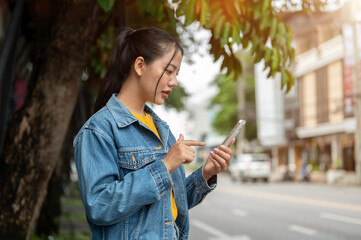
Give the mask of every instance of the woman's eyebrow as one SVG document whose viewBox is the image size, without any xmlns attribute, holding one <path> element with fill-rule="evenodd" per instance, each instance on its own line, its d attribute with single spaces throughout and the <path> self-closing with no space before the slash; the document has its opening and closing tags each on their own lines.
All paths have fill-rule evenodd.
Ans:
<svg viewBox="0 0 361 240">
<path fill-rule="evenodd" d="M 174 69 L 178 69 L 177 68 L 174 64 L 170 63 L 169 66 L 173 67 Z"/>
</svg>

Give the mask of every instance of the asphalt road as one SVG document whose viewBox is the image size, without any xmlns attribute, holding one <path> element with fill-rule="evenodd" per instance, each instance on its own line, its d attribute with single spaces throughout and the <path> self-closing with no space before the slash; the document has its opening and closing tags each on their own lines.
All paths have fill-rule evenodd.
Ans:
<svg viewBox="0 0 361 240">
<path fill-rule="evenodd" d="M 361 187 L 331 186 L 325 184 L 305 183 L 247 183 L 233 182 L 225 175 L 219 177 L 217 188 L 199 205 L 190 211 L 191 223 L 190 240 L 309 240 L 361 240 Z"/>
</svg>

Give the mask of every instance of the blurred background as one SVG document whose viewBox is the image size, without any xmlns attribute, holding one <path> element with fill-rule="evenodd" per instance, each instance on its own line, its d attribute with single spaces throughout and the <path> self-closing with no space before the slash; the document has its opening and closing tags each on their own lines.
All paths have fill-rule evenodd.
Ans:
<svg viewBox="0 0 361 240">
<path fill-rule="evenodd" d="M 361 239 L 361 99 L 360 95 L 361 51 L 361 1 L 353 0 L 213 0 L 146 0 L 50 1 L 0 0 L 0 112 L 0 210 L 0 239 L 91 239 L 90 233 L 77 187 L 77 175 L 74 162 L 72 141 L 79 129 L 92 114 L 99 84 L 105 76 L 106 68 L 119 28 L 127 26 L 135 29 L 153 26 L 165 29 L 179 38 L 185 50 L 178 81 L 179 85 L 164 106 L 152 106 L 156 113 L 167 122 L 176 138 L 181 133 L 188 139 L 204 141 L 207 146 L 196 149 L 196 159 L 186 167 L 188 173 L 202 165 L 211 151 L 220 144 L 240 118 L 248 121 L 232 148 L 234 154 L 230 168 L 218 176 L 218 187 L 202 204 L 191 211 L 191 226 L 190 239 Z"/>
</svg>

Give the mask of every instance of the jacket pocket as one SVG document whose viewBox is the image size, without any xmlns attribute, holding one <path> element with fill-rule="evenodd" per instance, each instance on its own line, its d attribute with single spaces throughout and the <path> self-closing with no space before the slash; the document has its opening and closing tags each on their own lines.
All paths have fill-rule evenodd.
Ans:
<svg viewBox="0 0 361 240">
<path fill-rule="evenodd" d="M 156 160 L 156 154 L 150 150 L 151 151 L 145 150 L 132 151 L 120 150 L 122 151 L 118 151 L 118 164 L 120 168 L 131 170 L 137 170 L 152 162 Z"/>
</svg>

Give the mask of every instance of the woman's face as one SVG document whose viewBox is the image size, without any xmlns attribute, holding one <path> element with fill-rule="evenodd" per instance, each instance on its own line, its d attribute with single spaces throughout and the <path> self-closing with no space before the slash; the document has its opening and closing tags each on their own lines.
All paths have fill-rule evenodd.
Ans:
<svg viewBox="0 0 361 240">
<path fill-rule="evenodd" d="M 175 48 L 168 53 L 153 62 L 145 67 L 141 77 L 141 87 L 145 96 L 145 100 L 159 105 L 163 104 L 165 100 L 172 91 L 172 89 L 178 85 L 177 76 L 179 72 L 181 64 L 182 59 L 182 55 L 180 51 L 177 52 L 173 59 L 172 58 L 174 54 Z M 171 59 L 172 60 L 168 66 L 168 64 Z M 157 85 L 159 79 L 158 88 Z"/>
</svg>

